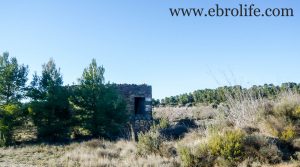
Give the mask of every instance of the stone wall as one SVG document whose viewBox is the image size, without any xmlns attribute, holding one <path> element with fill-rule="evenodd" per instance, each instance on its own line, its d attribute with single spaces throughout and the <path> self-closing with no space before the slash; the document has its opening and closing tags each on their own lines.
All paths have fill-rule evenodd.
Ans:
<svg viewBox="0 0 300 167">
<path fill-rule="evenodd" d="M 123 97 L 127 103 L 127 109 L 130 114 L 132 120 L 133 119 L 139 119 L 145 120 L 143 119 L 150 120 L 152 119 L 152 95 L 152 87 L 148 85 L 144 84 L 143 85 L 127 84 L 119 84 L 115 86 L 117 87 L 117 89 L 119 92 Z M 135 115 L 134 110 L 135 97 L 145 97 L 145 113 L 142 115 Z"/>
<path fill-rule="evenodd" d="M 117 84 L 116 87 L 119 92 L 123 97 L 127 103 L 127 111 L 129 112 L 130 116 L 130 122 L 132 137 L 133 138 L 137 139 L 137 137 L 138 133 L 147 131 L 150 127 L 152 123 L 152 87 L 148 85 L 144 84 L 143 85 L 127 84 Z M 135 114 L 135 98 L 137 97 L 141 97 L 145 98 L 145 109 L 143 113 L 141 114 Z"/>
</svg>

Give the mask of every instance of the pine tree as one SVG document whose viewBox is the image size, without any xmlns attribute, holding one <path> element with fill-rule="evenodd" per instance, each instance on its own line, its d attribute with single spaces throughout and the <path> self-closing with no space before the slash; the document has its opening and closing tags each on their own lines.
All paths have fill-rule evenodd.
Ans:
<svg viewBox="0 0 300 167">
<path fill-rule="evenodd" d="M 28 67 L 23 65 L 19 65 L 17 59 L 13 57 L 9 59 L 9 53 L 3 53 L 3 55 L 0 55 L 0 139 L 0 145 L 6 145 L 10 144 L 14 142 L 12 137 L 13 135 L 13 129 L 20 124 L 22 121 L 21 117 L 23 112 L 22 105 L 20 101 L 24 96 L 25 91 L 28 72 Z"/>
<path fill-rule="evenodd" d="M 69 94 L 67 88 L 63 86 L 63 79 L 59 69 L 58 70 L 52 58 L 50 61 L 43 65 L 42 75 L 40 76 L 34 75 L 29 91 L 28 96 L 31 97 L 32 101 L 30 104 L 29 111 L 38 130 L 38 138 L 41 139 L 51 141 L 63 140 L 69 138 L 71 114 L 70 109 L 69 100 L 68 102 Z"/>
<path fill-rule="evenodd" d="M 118 94 L 112 85 L 104 83 L 104 70 L 103 66 L 98 66 L 94 58 L 88 68 L 85 68 L 81 78 L 79 80 L 79 86 L 76 87 L 73 95 L 71 99 L 75 106 L 78 108 L 77 113 L 77 117 L 80 121 L 83 127 L 89 130 L 94 137 L 101 137 L 114 138 L 119 131 L 123 124 L 127 122 L 127 114 L 125 109 L 126 105 L 122 98 Z"/>
<path fill-rule="evenodd" d="M 5 52 L 2 56 L 0 54 L 0 104 L 3 105 L 3 104 L 16 103 L 24 97 L 25 88 L 27 80 L 28 70 L 28 66 L 20 65 L 18 63 L 17 59 L 13 57 L 9 60 L 9 53 Z"/>
</svg>

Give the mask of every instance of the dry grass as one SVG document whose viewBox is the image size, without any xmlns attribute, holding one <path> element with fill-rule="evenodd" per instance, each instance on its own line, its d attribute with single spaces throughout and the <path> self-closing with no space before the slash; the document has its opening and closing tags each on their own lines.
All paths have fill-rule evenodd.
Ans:
<svg viewBox="0 0 300 167">
<path fill-rule="evenodd" d="M 229 129 L 242 129 L 248 127 L 258 129 L 258 132 L 246 134 L 248 137 L 255 136 L 261 136 L 263 139 L 272 138 L 279 140 L 281 138 L 272 133 L 277 133 L 286 126 L 292 123 L 287 124 L 287 115 L 296 108 L 300 106 L 300 95 L 289 92 L 281 95 L 278 99 L 272 101 L 263 99 L 256 99 L 252 98 L 248 95 L 241 96 L 237 99 L 229 99 L 228 105 L 223 105 L 216 109 L 206 106 L 174 108 L 169 107 L 163 108 L 156 108 L 154 111 L 155 118 L 165 118 L 171 121 L 171 125 L 177 124 L 180 120 L 188 118 L 195 121 L 197 125 L 202 125 L 197 128 L 191 129 L 181 138 L 177 140 L 163 141 L 165 152 L 172 145 L 176 152 L 181 147 L 186 147 L 190 149 L 192 153 L 198 154 L 199 146 L 209 143 L 209 140 L 213 134 L 220 134 Z M 90 141 L 65 145 L 45 145 L 45 144 L 0 148 L 0 166 L 44 166 L 71 167 L 75 166 L 82 167 L 122 166 L 126 167 L 153 166 L 163 166 L 170 167 L 182 165 L 182 161 L 179 157 L 178 152 L 170 156 L 162 154 L 149 153 L 149 154 L 142 156 L 138 154 L 137 143 L 130 141 L 121 140 L 114 142 L 96 139 Z M 299 161 L 293 159 L 287 162 L 282 162 L 275 164 L 270 164 L 266 161 L 261 161 L 253 158 L 251 151 L 244 160 L 235 165 L 241 167 L 245 166 L 278 167 L 300 167 Z M 227 162 L 219 156 L 216 160 L 215 166 L 226 166 Z M 261 145 L 268 144 L 274 148 L 278 149 L 275 143 L 268 143 L 268 140 L 260 141 L 258 137 L 255 142 L 261 142 Z M 299 120 L 293 121 L 295 127 L 299 126 Z M 296 139 L 299 140 L 299 131 L 296 131 Z M 259 149 L 253 152 L 259 154 Z M 278 156 L 276 152 L 272 158 Z M 295 153 L 300 155 L 298 151 Z"/>
<path fill-rule="evenodd" d="M 165 118 L 172 122 L 173 122 L 181 120 L 185 118 L 196 120 L 202 120 L 211 119 L 215 117 L 217 113 L 216 109 L 211 108 L 213 107 L 207 106 L 196 106 L 194 107 L 166 107 L 154 108 L 154 117 L 157 118 Z"/>
<path fill-rule="evenodd" d="M 47 166 L 49 161 L 56 160 L 60 157 L 67 151 L 73 148 L 74 146 L 75 145 L 63 146 L 59 146 L 39 145 L 36 145 L 32 146 L 20 146 L 16 147 L 0 148 L 0 166 Z"/>
<path fill-rule="evenodd" d="M 111 142 L 103 140 L 91 140 L 91 141 L 79 143 L 74 143 L 69 145 L 61 146 L 41 145 L 18 147 L 0 148 L 0 167 L 5 166 L 9 167 L 18 166 L 33 166 L 31 167 L 39 166 L 72 167 L 76 166 L 85 167 L 116 166 L 117 167 L 122 166 L 126 167 L 145 166 L 163 166 L 167 167 L 176 166 L 178 163 L 178 159 L 174 158 L 168 158 L 157 155 L 151 155 L 144 157 L 137 156 L 137 151 L 135 142 L 126 141 L 122 140 L 115 142 Z"/>
</svg>

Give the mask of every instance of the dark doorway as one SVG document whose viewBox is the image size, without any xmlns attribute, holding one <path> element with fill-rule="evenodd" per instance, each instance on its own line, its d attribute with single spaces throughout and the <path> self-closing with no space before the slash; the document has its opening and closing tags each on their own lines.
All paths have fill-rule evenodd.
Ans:
<svg viewBox="0 0 300 167">
<path fill-rule="evenodd" d="M 145 97 L 135 97 L 135 115 L 140 115 L 144 114 L 145 110 Z"/>
</svg>

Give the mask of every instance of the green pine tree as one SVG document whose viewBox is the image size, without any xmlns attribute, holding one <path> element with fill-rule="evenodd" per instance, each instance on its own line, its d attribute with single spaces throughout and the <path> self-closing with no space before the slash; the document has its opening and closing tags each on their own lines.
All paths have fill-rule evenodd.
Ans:
<svg viewBox="0 0 300 167">
<path fill-rule="evenodd" d="M 37 127 L 38 131 L 38 138 L 44 140 L 51 141 L 64 140 L 69 138 L 70 134 L 70 126 L 71 114 L 70 107 L 68 99 L 69 95 L 67 88 L 63 86 L 63 79 L 59 69 L 58 70 L 52 58 L 50 61 L 43 65 L 42 75 L 40 76 L 34 75 L 33 80 L 29 89 L 28 95 L 32 100 L 29 108 L 29 112 L 33 119 L 34 123 Z"/>
<path fill-rule="evenodd" d="M 94 58 L 88 68 L 85 68 L 81 78 L 79 80 L 79 85 L 75 89 L 71 100 L 78 110 L 76 115 L 77 119 L 85 129 L 89 130 L 94 137 L 101 137 L 114 138 L 118 133 L 122 127 L 127 121 L 128 117 L 125 109 L 126 105 L 122 98 L 118 94 L 114 88 L 114 86 L 109 84 L 105 84 L 104 78 L 104 74 L 105 70 L 102 66 L 98 66 Z"/>
</svg>

